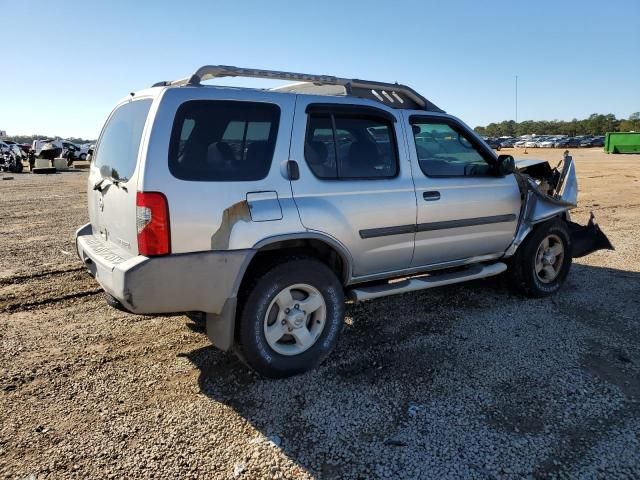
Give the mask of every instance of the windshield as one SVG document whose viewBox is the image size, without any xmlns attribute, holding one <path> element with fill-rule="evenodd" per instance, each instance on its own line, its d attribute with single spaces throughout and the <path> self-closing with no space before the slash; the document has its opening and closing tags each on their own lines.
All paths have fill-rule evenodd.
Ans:
<svg viewBox="0 0 640 480">
<path fill-rule="evenodd" d="M 144 126 L 152 101 L 151 99 L 144 99 L 129 102 L 119 107 L 110 117 L 104 129 L 95 153 L 95 165 L 99 168 L 102 175 L 118 180 L 127 181 L 135 170 L 140 143 Z"/>
</svg>

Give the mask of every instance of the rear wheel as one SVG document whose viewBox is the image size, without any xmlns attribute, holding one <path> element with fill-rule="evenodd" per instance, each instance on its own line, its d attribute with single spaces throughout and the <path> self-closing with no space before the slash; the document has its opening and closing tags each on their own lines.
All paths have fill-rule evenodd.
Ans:
<svg viewBox="0 0 640 480">
<path fill-rule="evenodd" d="M 262 274 L 248 290 L 239 320 L 238 353 L 241 359 L 263 376 L 278 378 L 287 377 L 307 371 L 317 366 L 328 356 L 335 346 L 342 326 L 344 314 L 344 295 L 341 283 L 332 270 L 320 261 L 309 258 L 297 258 L 275 265 Z"/>
<path fill-rule="evenodd" d="M 566 278 L 570 269 L 572 260 L 570 236 L 566 223 L 558 218 L 539 225 L 525 240 L 520 246 L 511 261 L 509 274 L 512 286 L 526 295 L 533 297 L 543 297 L 554 294 L 560 289 Z"/>
</svg>

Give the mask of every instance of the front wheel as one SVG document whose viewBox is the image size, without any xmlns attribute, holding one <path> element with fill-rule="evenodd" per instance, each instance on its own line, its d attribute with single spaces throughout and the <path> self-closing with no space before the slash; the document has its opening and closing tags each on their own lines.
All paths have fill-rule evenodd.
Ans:
<svg viewBox="0 0 640 480">
<path fill-rule="evenodd" d="M 320 261 L 310 258 L 296 258 L 277 264 L 260 276 L 247 293 L 239 319 L 238 354 L 249 366 L 266 377 L 283 378 L 302 373 L 316 367 L 328 356 L 335 346 L 343 323 L 344 313 L 344 295 L 342 285 L 332 270 Z"/>
<path fill-rule="evenodd" d="M 553 219 L 537 226 L 533 232 L 524 240 L 511 260 L 509 271 L 510 282 L 513 287 L 528 296 L 540 298 L 554 294 L 560 289 L 568 274 L 572 263 L 571 241 L 567 225 L 562 219 Z"/>
</svg>

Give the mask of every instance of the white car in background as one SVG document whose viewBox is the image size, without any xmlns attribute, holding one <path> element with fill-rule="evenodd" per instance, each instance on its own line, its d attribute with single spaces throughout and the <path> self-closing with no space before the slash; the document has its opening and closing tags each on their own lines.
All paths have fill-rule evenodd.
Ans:
<svg viewBox="0 0 640 480">
<path fill-rule="evenodd" d="M 527 141 L 524 143 L 525 148 L 536 148 L 539 146 L 538 143 L 541 140 L 537 139 L 531 139 Z"/>
<path fill-rule="evenodd" d="M 538 146 L 541 148 L 553 148 L 556 141 L 558 141 L 554 138 L 551 138 L 553 139 L 550 139 L 539 142 Z"/>
<path fill-rule="evenodd" d="M 87 159 L 88 153 L 88 147 L 75 144 L 67 141 L 63 141 L 62 143 L 65 151 L 72 151 L 75 159 L 83 161 Z"/>
</svg>

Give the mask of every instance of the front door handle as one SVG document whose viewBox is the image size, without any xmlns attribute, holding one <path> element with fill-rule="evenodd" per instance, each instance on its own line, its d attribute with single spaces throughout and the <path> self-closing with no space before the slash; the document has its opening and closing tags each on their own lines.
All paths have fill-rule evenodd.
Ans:
<svg viewBox="0 0 640 480">
<path fill-rule="evenodd" d="M 436 191 L 427 191 L 423 192 L 423 199 L 426 201 L 435 201 L 440 199 L 440 192 Z"/>
</svg>

